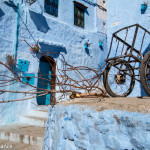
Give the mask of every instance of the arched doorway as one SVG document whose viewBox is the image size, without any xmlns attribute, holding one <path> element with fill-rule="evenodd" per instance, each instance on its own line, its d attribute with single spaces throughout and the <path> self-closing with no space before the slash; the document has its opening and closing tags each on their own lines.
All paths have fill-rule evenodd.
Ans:
<svg viewBox="0 0 150 150">
<path fill-rule="evenodd" d="M 56 74 L 55 76 L 56 72 L 56 64 L 54 59 L 50 57 L 48 57 L 42 56 L 40 59 L 38 75 L 39 79 L 38 77 L 38 82 L 37 84 L 38 88 L 45 89 L 54 90 L 55 90 Z M 49 94 L 43 96 L 37 97 L 37 104 L 40 105 L 48 105 L 54 103 L 55 103 L 55 94 L 53 93 Z M 39 89 L 37 90 L 40 91 Z"/>
</svg>

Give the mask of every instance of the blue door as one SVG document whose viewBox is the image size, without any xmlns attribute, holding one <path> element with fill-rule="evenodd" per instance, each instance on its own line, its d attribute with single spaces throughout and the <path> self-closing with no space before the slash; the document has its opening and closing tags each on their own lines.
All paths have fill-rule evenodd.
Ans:
<svg viewBox="0 0 150 150">
<path fill-rule="evenodd" d="M 39 67 L 38 78 L 39 76 L 38 81 L 38 88 L 46 89 L 50 90 L 51 88 L 51 73 L 52 67 L 49 63 L 45 62 L 42 62 L 40 61 Z M 52 95 L 48 94 L 46 95 L 37 97 L 37 104 L 40 105 L 48 105 L 50 104 L 51 96 Z M 48 79 L 50 81 L 48 81 L 44 79 Z M 41 77 L 42 75 L 42 79 Z M 39 89 L 38 91 L 40 91 Z"/>
</svg>

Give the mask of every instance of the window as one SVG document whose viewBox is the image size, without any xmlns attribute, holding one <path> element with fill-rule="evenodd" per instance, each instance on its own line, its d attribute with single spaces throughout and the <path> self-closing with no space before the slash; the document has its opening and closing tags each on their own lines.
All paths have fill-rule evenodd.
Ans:
<svg viewBox="0 0 150 150">
<path fill-rule="evenodd" d="M 58 0 L 45 0 L 45 5 L 44 6 L 46 14 L 47 13 L 52 15 L 56 17 L 58 16 Z"/>
<path fill-rule="evenodd" d="M 82 4 L 78 2 L 74 1 L 74 25 L 76 25 L 76 26 L 84 28 L 84 14 L 85 10 L 87 7 Z"/>
<path fill-rule="evenodd" d="M 37 0 L 26 0 L 26 2 L 30 5 L 31 5 Z"/>
</svg>

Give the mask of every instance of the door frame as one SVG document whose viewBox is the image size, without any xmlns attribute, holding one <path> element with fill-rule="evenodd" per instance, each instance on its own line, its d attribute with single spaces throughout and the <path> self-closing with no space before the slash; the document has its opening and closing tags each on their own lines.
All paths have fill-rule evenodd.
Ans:
<svg viewBox="0 0 150 150">
<path fill-rule="evenodd" d="M 40 62 L 43 62 L 48 63 L 52 66 L 51 73 L 51 82 L 50 87 L 51 85 L 51 90 L 55 90 L 56 86 L 56 62 L 52 57 L 48 56 L 43 56 L 40 58 Z M 52 105 L 56 103 L 55 93 L 56 92 L 50 94 L 50 105 Z"/>
</svg>

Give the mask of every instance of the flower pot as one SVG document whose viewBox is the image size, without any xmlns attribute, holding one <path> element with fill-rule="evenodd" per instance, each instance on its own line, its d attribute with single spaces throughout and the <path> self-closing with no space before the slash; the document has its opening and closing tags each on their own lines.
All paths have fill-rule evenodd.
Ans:
<svg viewBox="0 0 150 150">
<path fill-rule="evenodd" d="M 145 3 L 143 4 L 141 4 L 141 12 L 142 14 L 145 13 L 145 12 L 147 8 L 147 4 Z"/>
</svg>

